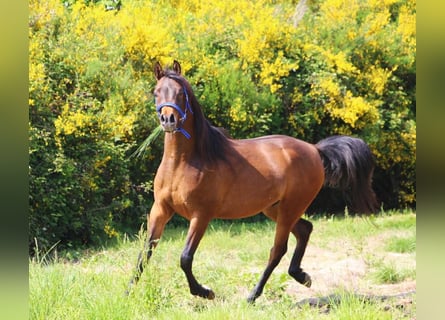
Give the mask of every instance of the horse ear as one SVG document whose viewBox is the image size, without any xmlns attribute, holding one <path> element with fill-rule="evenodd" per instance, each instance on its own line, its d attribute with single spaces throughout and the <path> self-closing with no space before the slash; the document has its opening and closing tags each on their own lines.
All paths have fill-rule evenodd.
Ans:
<svg viewBox="0 0 445 320">
<path fill-rule="evenodd" d="M 160 63 L 157 61 L 154 68 L 154 73 L 157 80 L 159 80 L 164 76 L 164 72 Z"/>
<path fill-rule="evenodd" d="M 173 70 L 179 75 L 181 75 L 181 67 L 178 61 L 174 60 L 173 65 Z"/>
</svg>

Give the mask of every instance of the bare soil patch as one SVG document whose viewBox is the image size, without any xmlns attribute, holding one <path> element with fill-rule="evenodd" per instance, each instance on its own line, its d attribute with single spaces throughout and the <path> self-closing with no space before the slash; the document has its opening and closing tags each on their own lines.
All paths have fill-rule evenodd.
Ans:
<svg viewBox="0 0 445 320">
<path fill-rule="evenodd" d="M 312 286 L 308 288 L 302 286 L 292 279 L 288 281 L 286 290 L 287 294 L 294 296 L 299 305 L 307 304 L 320 308 L 320 312 L 328 312 L 332 303 L 341 303 L 341 292 L 346 292 L 366 301 L 383 302 L 382 305 L 384 309 L 398 308 L 410 318 L 415 319 L 415 313 L 411 309 L 416 297 L 416 279 L 409 279 L 393 284 L 379 284 L 370 277 L 373 267 L 369 259 L 382 259 L 386 262 L 390 262 L 402 268 L 415 268 L 416 263 L 414 254 L 387 253 L 377 247 L 386 234 L 373 239 L 363 250 L 359 250 L 350 245 L 339 244 L 337 250 L 325 249 L 309 243 L 302 265 L 303 269 L 312 277 Z M 283 260 L 280 266 L 281 272 L 286 272 L 289 261 Z"/>
</svg>

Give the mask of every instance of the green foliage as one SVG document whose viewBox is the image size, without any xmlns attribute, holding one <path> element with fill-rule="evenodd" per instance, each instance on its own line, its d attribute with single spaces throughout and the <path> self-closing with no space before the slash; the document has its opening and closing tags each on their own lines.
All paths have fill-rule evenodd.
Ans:
<svg viewBox="0 0 445 320">
<path fill-rule="evenodd" d="M 154 85 L 152 67 L 155 60 L 167 65 L 174 59 L 179 61 L 208 117 L 214 125 L 225 127 L 234 138 L 246 138 L 269 134 L 287 134 L 313 143 L 330 135 L 343 134 L 359 136 L 369 143 L 377 161 L 374 186 L 386 209 L 414 206 L 416 202 L 415 173 L 416 154 L 415 65 L 415 0 L 360 1 L 326 0 L 309 1 L 305 13 L 297 11 L 294 1 L 155 1 L 88 1 L 34 0 L 29 2 L 29 87 L 30 189 L 29 242 L 31 250 L 36 240 L 47 249 L 60 240 L 60 245 L 99 244 L 139 226 L 152 203 L 151 184 L 162 153 L 162 139 L 149 143 L 142 158 L 131 157 L 138 147 L 158 126 L 150 92 Z"/>
<path fill-rule="evenodd" d="M 241 71 L 237 62 L 227 62 L 219 65 L 217 69 L 213 70 L 200 69 L 197 73 L 193 75 L 192 80 L 199 84 L 196 88 L 196 92 L 200 97 L 200 103 L 206 107 L 206 113 L 210 121 L 215 125 L 229 129 L 230 134 L 235 138 L 245 138 L 268 134 L 268 133 L 281 131 L 282 120 L 279 113 L 279 100 L 268 92 L 263 89 L 259 88 L 251 81 L 250 77 Z"/>
</svg>

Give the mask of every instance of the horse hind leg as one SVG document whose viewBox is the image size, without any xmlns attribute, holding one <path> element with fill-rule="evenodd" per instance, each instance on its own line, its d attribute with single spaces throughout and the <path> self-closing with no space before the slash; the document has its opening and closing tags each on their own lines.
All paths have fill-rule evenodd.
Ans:
<svg viewBox="0 0 445 320">
<path fill-rule="evenodd" d="M 279 263 L 281 259 L 287 251 L 287 246 L 288 238 L 290 231 L 287 223 L 281 223 L 277 222 L 276 232 L 275 236 L 274 245 L 271 250 L 268 263 L 265 270 L 262 275 L 259 281 L 249 295 L 247 299 L 249 303 L 253 303 L 262 293 L 265 285 L 270 276 L 275 268 Z"/>
<path fill-rule="evenodd" d="M 310 287 L 312 283 L 311 278 L 307 273 L 302 270 L 301 266 L 301 262 L 305 252 L 313 227 L 312 223 L 304 219 L 300 218 L 294 226 L 291 231 L 297 239 L 297 245 L 295 250 L 289 267 L 288 272 L 296 281 L 306 286 L 306 287 Z"/>
</svg>

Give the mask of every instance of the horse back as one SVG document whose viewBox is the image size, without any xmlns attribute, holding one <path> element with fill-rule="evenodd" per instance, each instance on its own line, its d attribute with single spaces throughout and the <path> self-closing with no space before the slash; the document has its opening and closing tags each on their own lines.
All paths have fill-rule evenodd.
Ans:
<svg viewBox="0 0 445 320">
<path fill-rule="evenodd" d="M 322 184 L 324 177 L 324 171 L 322 162 L 317 148 L 313 145 L 307 142 L 287 136 L 281 135 L 272 135 L 251 139 L 243 140 L 239 140 L 235 148 L 238 152 L 240 157 L 245 159 L 246 162 L 264 176 L 268 177 L 271 183 L 275 182 L 282 187 L 292 185 L 297 181 L 301 184 L 309 184 L 312 180 Z"/>
</svg>

